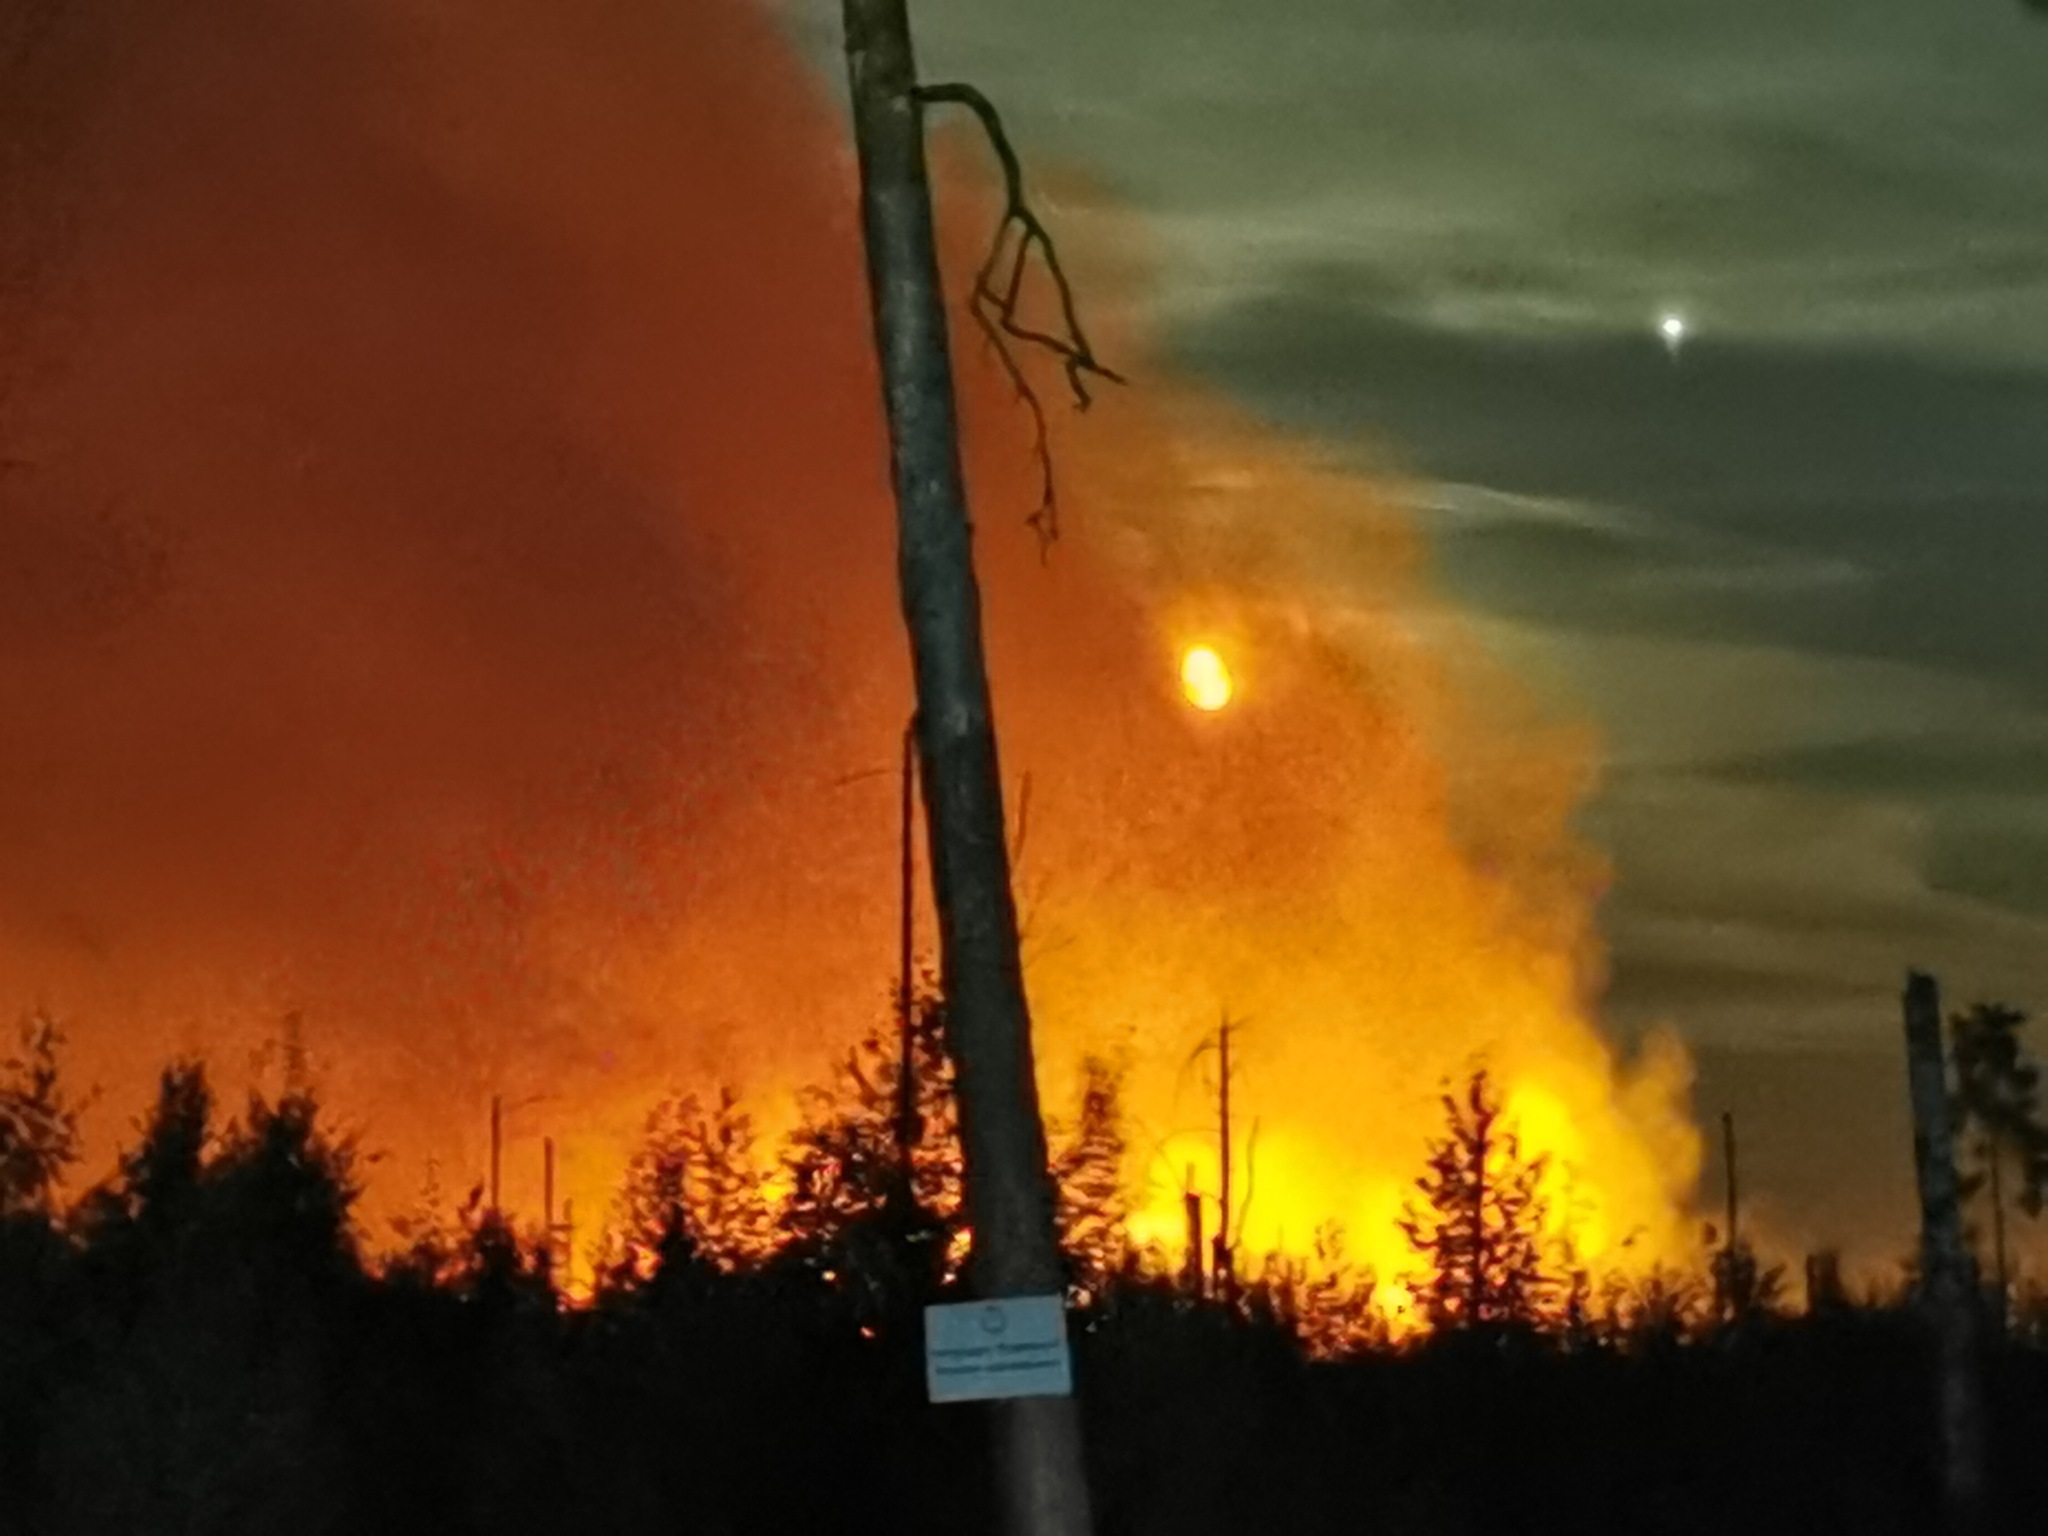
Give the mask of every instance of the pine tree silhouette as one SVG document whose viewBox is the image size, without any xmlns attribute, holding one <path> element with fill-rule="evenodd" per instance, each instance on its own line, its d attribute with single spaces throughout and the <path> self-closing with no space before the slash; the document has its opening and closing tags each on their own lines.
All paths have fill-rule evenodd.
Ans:
<svg viewBox="0 0 2048 1536">
<path fill-rule="evenodd" d="M 38 1012 L 27 1015 L 20 1024 L 18 1054 L 0 1062 L 0 1219 L 23 1215 L 50 1216 L 55 1188 L 65 1168 L 78 1157 L 78 1107 L 66 1096 L 59 1077 L 59 1053 L 64 1040 L 61 1029 L 48 1015 Z"/>
<path fill-rule="evenodd" d="M 1556 1283 L 1545 1262 L 1543 1228 L 1548 1209 L 1541 1190 L 1547 1160 L 1523 1157 L 1517 1135 L 1503 1123 L 1501 1105 L 1483 1068 L 1473 1074 L 1462 1093 L 1441 1096 L 1449 1134 L 1431 1144 L 1426 1172 L 1416 1182 L 1424 1204 L 1409 1203 L 1399 1224 L 1411 1248 L 1428 1266 L 1409 1281 L 1423 1312 L 1434 1327 L 1456 1331 L 1536 1325 L 1547 1316 Z"/>
<path fill-rule="evenodd" d="M 1124 1268 L 1130 1252 L 1127 1234 L 1128 1203 L 1125 1176 L 1127 1146 L 1122 1117 L 1119 1073 L 1105 1058 L 1091 1056 L 1084 1060 L 1078 1122 L 1054 1159 L 1061 1243 L 1072 1267 L 1075 1282 L 1087 1291 L 1099 1291 Z"/>
</svg>

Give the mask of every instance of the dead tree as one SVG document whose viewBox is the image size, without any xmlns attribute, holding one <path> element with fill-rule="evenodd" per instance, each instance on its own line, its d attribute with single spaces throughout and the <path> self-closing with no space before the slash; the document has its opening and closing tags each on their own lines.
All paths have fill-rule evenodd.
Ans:
<svg viewBox="0 0 2048 1536">
<path fill-rule="evenodd" d="M 1215 1036 L 1202 1040 L 1190 1062 L 1214 1050 L 1217 1058 L 1217 1134 L 1219 1159 L 1218 1221 L 1210 1246 L 1208 1263 L 1213 1294 L 1226 1302 L 1235 1302 L 1238 1294 L 1234 1263 L 1235 1248 L 1241 1234 L 1241 1208 L 1234 1193 L 1233 1076 L 1231 1053 L 1233 1035 L 1240 1027 L 1225 1013 Z"/>
<path fill-rule="evenodd" d="M 1213 1267 L 1218 1294 L 1227 1301 L 1234 1301 L 1236 1296 L 1232 1239 L 1233 1214 L 1230 1041 L 1232 1026 L 1226 1015 L 1219 1027 L 1218 1042 L 1219 1074 L 1218 1102 L 1219 1112 L 1219 1217 L 1214 1249 Z"/>
<path fill-rule="evenodd" d="M 1917 1182 L 1921 1205 L 1920 1300 L 1936 1342 L 1945 1526 L 1955 1536 L 1979 1530 L 1985 1499 L 1984 1411 L 1976 1355 L 1974 1285 L 1962 1227 L 1948 1073 L 1943 1049 L 1939 992 L 1934 977 L 1912 972 L 1903 999 Z"/>
<path fill-rule="evenodd" d="M 899 574 L 914 667 L 920 773 L 963 1141 L 966 1206 L 974 1234 L 970 1276 L 982 1296 L 1057 1294 L 1064 1290 L 1044 1129 L 1037 1096 L 997 757 L 923 132 L 924 93 L 918 87 L 905 0 L 844 0 L 843 9 L 869 274 L 899 520 Z M 1028 1398 L 995 1404 L 996 1455 L 1004 1528 L 1015 1536 L 1086 1536 L 1090 1519 L 1076 1408 L 1072 1398 Z"/>
</svg>

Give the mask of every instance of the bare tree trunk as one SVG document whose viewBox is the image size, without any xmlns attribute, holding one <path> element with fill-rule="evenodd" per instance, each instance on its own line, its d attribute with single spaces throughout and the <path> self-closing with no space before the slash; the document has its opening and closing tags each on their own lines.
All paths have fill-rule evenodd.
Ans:
<svg viewBox="0 0 2048 1536">
<path fill-rule="evenodd" d="M 1725 1229 L 1722 1253 L 1722 1272 L 1718 1286 L 1723 1320 L 1732 1323 L 1737 1321 L 1740 1308 L 1749 1299 L 1738 1295 L 1738 1268 L 1740 1257 L 1738 1229 L 1739 1211 L 1739 1195 L 1736 1133 L 1732 1111 L 1723 1111 L 1722 1118 L 1725 1183 Z"/>
<path fill-rule="evenodd" d="M 915 949 L 915 903 L 916 727 L 913 719 L 904 731 L 900 780 L 899 866 L 898 1075 L 895 1123 L 896 1159 L 893 1192 L 900 1216 L 907 1219 L 917 1203 L 915 1153 L 922 1134 L 917 1076 L 914 979 Z"/>
<path fill-rule="evenodd" d="M 843 7 L 870 280 L 898 503 L 900 582 L 914 665 L 920 754 L 950 1038 L 956 1064 L 974 1284 L 983 1296 L 1043 1294 L 1063 1291 L 1044 1132 L 1037 1096 L 975 575 L 917 83 L 905 0 L 844 0 Z M 1014 1536 L 1084 1536 L 1091 1524 L 1074 1399 L 1026 1398 L 994 1405 L 1003 1525 Z"/>
<path fill-rule="evenodd" d="M 1961 1218 L 1949 1082 L 1942 1042 L 1939 990 L 1933 977 L 1911 972 L 1903 1001 L 1916 1168 L 1922 1212 L 1921 1299 L 1936 1339 L 1945 1526 L 1955 1536 L 1980 1530 L 1986 1493 L 1983 1407 L 1973 1323 L 1975 1301 Z"/>
<path fill-rule="evenodd" d="M 1233 1208 L 1230 1049 L 1231 1022 L 1226 1014 L 1220 1024 L 1218 1040 L 1219 1076 L 1219 1137 L 1220 1159 L 1219 1197 L 1219 1225 L 1213 1244 L 1215 1293 L 1227 1303 L 1235 1303 L 1236 1297 L 1232 1235 Z"/>
<path fill-rule="evenodd" d="M 1736 1132 L 1732 1112 L 1724 1111 L 1722 1115 L 1725 1182 L 1726 1246 L 1732 1256 L 1738 1243 L 1739 1197 Z"/>
<path fill-rule="evenodd" d="M 488 1173 L 488 1212 L 494 1218 L 501 1215 L 502 1095 L 493 1094 L 490 1105 L 489 1154 Z"/>
<path fill-rule="evenodd" d="M 556 1247 L 555 1196 L 556 1152 L 554 1137 L 548 1136 L 543 1138 L 543 1201 L 542 1256 L 552 1283 L 558 1287 L 564 1282 L 555 1271 Z"/>
</svg>

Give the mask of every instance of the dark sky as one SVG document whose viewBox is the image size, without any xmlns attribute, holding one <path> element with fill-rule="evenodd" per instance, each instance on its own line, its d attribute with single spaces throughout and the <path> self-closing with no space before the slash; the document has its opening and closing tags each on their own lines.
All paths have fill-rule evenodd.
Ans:
<svg viewBox="0 0 2048 1536">
<path fill-rule="evenodd" d="M 2048 557 L 2048 28 L 2006 0 L 1551 0 L 1267 0 L 1256 6 L 1210 0 L 933 0 L 919 15 L 927 74 L 969 74 L 999 97 L 1040 159 L 1082 166 L 1145 219 L 1159 263 L 1156 316 L 1175 358 L 1269 419 L 1410 480 L 1445 585 L 1507 660 L 1605 733 L 1608 772 L 1586 826 L 1618 864 L 1605 918 L 1616 969 L 1607 1011 L 1619 1028 L 1674 1019 L 1700 1051 L 1702 1094 L 1774 1113 L 1822 1100 L 1878 1157 L 1900 1134 L 1894 997 L 1909 962 L 1939 969 L 1952 993 L 2048 1004 L 2048 627 L 2037 586 Z M 1786 1163 L 1856 1160 L 1838 1129 L 1827 1155 L 1784 1142 Z M 1674 362 L 1655 331 L 1663 314 L 1683 314 L 1691 334 Z"/>
</svg>

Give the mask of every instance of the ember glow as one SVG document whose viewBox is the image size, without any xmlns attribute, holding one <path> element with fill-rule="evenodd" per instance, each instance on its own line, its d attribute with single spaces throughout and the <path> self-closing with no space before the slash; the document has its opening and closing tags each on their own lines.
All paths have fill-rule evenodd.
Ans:
<svg viewBox="0 0 2048 1536">
<path fill-rule="evenodd" d="M 27 169 L 6 182 L 0 366 L 0 711 L 27 745 L 0 763 L 0 996 L 56 1009 L 106 1093 L 95 1129 L 102 1162 L 165 1057 L 203 1051 L 229 1074 L 295 1014 L 331 1100 L 387 1157 L 369 1211 L 403 1205 L 428 1168 L 481 1170 L 489 1095 L 523 1106 L 507 1121 L 507 1201 L 538 1213 L 540 1137 L 553 1134 L 578 1212 L 601 1212 L 649 1106 L 667 1092 L 737 1084 L 768 1129 L 885 1003 L 893 956 L 894 758 L 910 696 L 853 192 L 838 114 L 757 6 L 733 0 L 581 7 L 140 0 L 60 11 L 0 90 L 0 127 Z M 1595 755 L 1582 734 L 1543 722 L 1424 590 L 1417 541 L 1390 500 L 1142 366 L 1142 338 L 1099 336 L 1140 382 L 1053 426 L 1067 535 L 1045 563 L 1023 521 L 1035 494 L 1028 425 L 990 360 L 959 349 L 996 694 L 1014 810 L 1030 785 L 1018 880 L 1048 1105 L 1069 1105 L 1084 1054 L 1125 1062 L 1142 1235 L 1177 1242 L 1184 1182 L 1214 1201 L 1219 1164 L 1201 1044 L 1225 1012 L 1238 1019 L 1235 1229 L 1247 1250 L 1308 1251 L 1329 1222 L 1385 1274 L 1404 1263 L 1392 1224 L 1437 1121 L 1438 1086 L 1483 1058 L 1569 1189 L 1579 1251 L 1602 1268 L 1683 1256 L 1697 1155 L 1682 1051 L 1665 1042 L 1624 1064 L 1594 1026 L 1602 865 L 1571 834 Z M 954 260 L 972 262 L 982 235 L 973 195 L 945 200 Z M 1112 264 L 1074 252 L 1095 304 L 1119 308 Z M 1258 689 L 1235 692 L 1225 656 L 1256 656 Z"/>
</svg>

